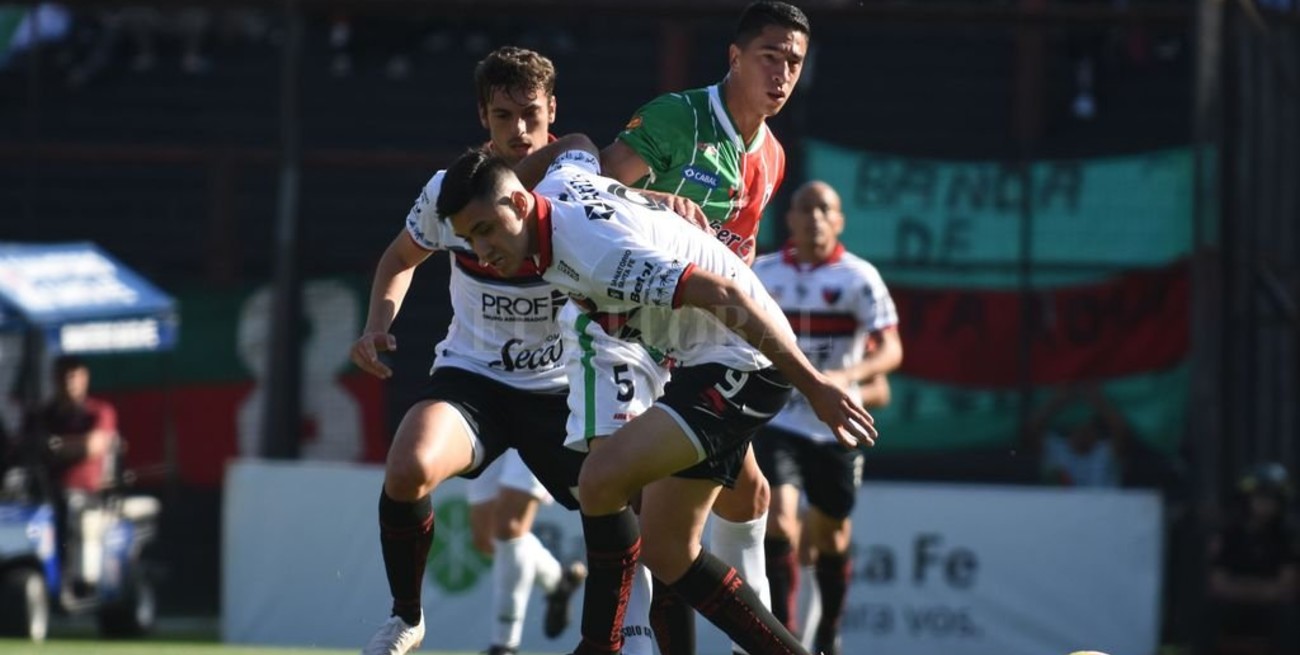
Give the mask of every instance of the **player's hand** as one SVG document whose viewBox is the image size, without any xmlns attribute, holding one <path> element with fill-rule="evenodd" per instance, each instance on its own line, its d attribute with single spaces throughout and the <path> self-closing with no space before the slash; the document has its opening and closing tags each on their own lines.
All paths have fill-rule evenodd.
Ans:
<svg viewBox="0 0 1300 655">
<path fill-rule="evenodd" d="M 391 352 L 397 349 L 396 338 L 387 332 L 366 332 L 351 346 L 350 357 L 352 362 L 361 369 L 381 379 L 388 379 L 392 374 L 391 368 L 382 362 L 379 357 L 379 352 Z"/>
<path fill-rule="evenodd" d="M 816 414 L 830 429 L 840 443 L 846 447 L 873 446 L 878 437 L 873 418 L 857 401 L 833 382 L 823 376 L 815 388 L 803 393 Z"/>
<path fill-rule="evenodd" d="M 674 212 L 708 234 L 713 235 L 714 231 L 701 207 L 693 201 L 684 197 L 662 192 L 642 190 L 641 194 L 661 202 Z"/>
</svg>

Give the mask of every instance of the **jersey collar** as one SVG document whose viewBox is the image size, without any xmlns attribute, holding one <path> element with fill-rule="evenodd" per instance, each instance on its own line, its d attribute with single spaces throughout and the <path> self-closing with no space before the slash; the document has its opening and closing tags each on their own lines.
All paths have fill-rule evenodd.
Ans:
<svg viewBox="0 0 1300 655">
<path fill-rule="evenodd" d="M 553 260 L 552 229 L 552 207 L 550 201 L 533 191 L 532 193 L 536 202 L 538 247 L 538 253 L 536 263 L 538 273 L 542 274 L 549 268 Z"/>
<path fill-rule="evenodd" d="M 733 119 L 726 107 L 722 94 L 722 84 L 718 83 L 708 87 L 708 92 L 711 110 L 727 135 L 739 152 L 746 153 L 755 151 L 763 144 L 767 131 L 767 126 L 765 121 L 761 124 L 752 144 L 747 148 L 742 137 L 738 132 Z"/>
<path fill-rule="evenodd" d="M 797 269 L 802 271 L 805 267 L 809 270 L 813 270 L 822 266 L 834 264 L 838 263 L 842 258 L 844 254 L 845 248 L 842 242 L 837 242 L 835 247 L 827 258 L 823 261 L 810 265 L 799 260 L 797 255 L 797 251 L 792 242 L 787 242 L 782 251 L 782 259 L 784 263 Z"/>
</svg>

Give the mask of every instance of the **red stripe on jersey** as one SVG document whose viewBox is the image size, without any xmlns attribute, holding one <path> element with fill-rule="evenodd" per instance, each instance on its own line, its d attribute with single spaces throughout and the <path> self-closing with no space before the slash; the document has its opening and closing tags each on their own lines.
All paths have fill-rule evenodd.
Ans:
<svg viewBox="0 0 1300 655">
<path fill-rule="evenodd" d="M 548 270 L 553 260 L 552 235 L 551 204 L 546 198 L 533 192 L 536 203 L 538 247 L 538 261 L 535 269 L 540 273 Z"/>
<path fill-rule="evenodd" d="M 676 284 L 670 306 L 674 309 L 680 308 L 682 303 L 682 294 L 686 281 L 695 273 L 695 265 L 693 262 L 687 264 Z"/>
<path fill-rule="evenodd" d="M 741 197 L 737 205 L 737 211 L 720 227 L 719 236 L 725 236 L 724 231 L 736 235 L 739 239 L 723 241 L 737 254 L 744 257 L 754 246 L 763 212 L 783 180 L 785 167 L 784 150 L 771 131 L 764 125 L 765 134 L 761 145 L 757 150 L 744 154 L 742 162 L 742 180 Z"/>
<path fill-rule="evenodd" d="M 857 318 L 851 314 L 816 312 L 792 312 L 787 311 L 786 316 L 795 332 L 799 336 L 827 337 L 834 336 L 851 336 L 857 331 L 859 324 Z"/>
</svg>

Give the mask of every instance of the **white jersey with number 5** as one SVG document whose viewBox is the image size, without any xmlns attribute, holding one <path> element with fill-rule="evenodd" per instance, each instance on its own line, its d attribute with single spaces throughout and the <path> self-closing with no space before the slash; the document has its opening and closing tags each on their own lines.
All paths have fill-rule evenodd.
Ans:
<svg viewBox="0 0 1300 655">
<path fill-rule="evenodd" d="M 454 315 L 445 338 L 436 346 L 434 368 L 452 366 L 478 373 L 516 388 L 532 391 L 553 391 L 567 386 L 562 359 L 563 344 L 555 320 L 568 295 L 543 279 L 539 272 L 531 267 L 510 278 L 502 278 L 489 267 L 480 264 L 468 244 L 454 234 L 450 224 L 439 219 L 435 208 L 444 173 L 440 171 L 429 180 L 406 218 L 406 232 L 418 247 L 428 251 L 447 250 L 451 259 L 450 294 Z"/>
<path fill-rule="evenodd" d="M 744 262 L 721 243 L 663 206 L 609 178 L 599 176 L 599 161 L 590 153 L 574 149 L 560 155 L 537 187 L 540 249 L 538 266 L 545 279 L 577 295 L 582 306 L 601 323 L 609 335 L 628 341 L 638 341 L 685 366 L 713 363 L 748 371 L 766 368 L 772 363 L 712 314 L 694 307 L 679 308 L 681 284 L 698 268 L 734 281 L 788 332 L 789 328 L 779 307 Z"/>
</svg>

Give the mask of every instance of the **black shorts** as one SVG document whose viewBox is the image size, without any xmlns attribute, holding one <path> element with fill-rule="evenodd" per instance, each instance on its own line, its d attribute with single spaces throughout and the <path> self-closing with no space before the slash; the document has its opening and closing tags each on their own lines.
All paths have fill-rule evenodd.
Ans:
<svg viewBox="0 0 1300 655">
<path fill-rule="evenodd" d="M 446 402 L 459 410 L 484 447 L 484 457 L 480 465 L 461 477 L 475 478 L 492 462 L 509 448 L 515 448 L 527 466 L 560 504 L 569 509 L 578 509 L 578 503 L 571 490 L 577 486 L 579 473 L 585 454 L 564 446 L 568 413 L 567 390 L 552 393 L 521 390 L 472 372 L 448 366 L 435 369 L 415 402 L 433 400 Z"/>
<path fill-rule="evenodd" d="M 861 449 L 849 449 L 837 442 L 819 442 L 780 428 L 768 427 L 754 441 L 755 455 L 760 468 L 773 488 L 782 485 L 792 485 L 803 490 L 810 505 L 831 518 L 844 519 L 851 515 L 861 483 L 864 454 Z"/>
<path fill-rule="evenodd" d="M 734 486 L 750 442 L 759 429 L 774 417 L 786 403 L 792 391 L 790 384 L 773 368 L 750 372 L 741 371 L 718 364 L 704 364 L 673 369 L 671 378 L 656 405 L 671 411 L 705 457 L 702 461 L 674 475 L 684 478 L 712 480 L 729 488 Z"/>
</svg>

